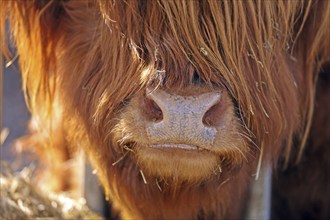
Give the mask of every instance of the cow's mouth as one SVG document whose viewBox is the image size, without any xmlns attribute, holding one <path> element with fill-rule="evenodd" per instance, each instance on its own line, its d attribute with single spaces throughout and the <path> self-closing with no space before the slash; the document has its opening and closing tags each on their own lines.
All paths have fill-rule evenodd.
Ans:
<svg viewBox="0 0 330 220">
<path fill-rule="evenodd" d="M 196 151 L 204 151 L 205 149 L 195 145 L 189 144 L 184 144 L 182 143 L 178 144 L 168 143 L 165 143 L 161 144 L 154 144 L 148 145 L 152 148 L 159 149 L 171 149 L 175 150 L 175 149 L 179 150 Z"/>
<path fill-rule="evenodd" d="M 210 150 L 204 148 L 190 143 L 179 143 L 164 142 L 160 143 L 150 143 L 146 145 L 140 144 L 135 144 L 132 150 L 134 152 L 132 155 L 140 169 L 148 176 L 152 176 L 165 179 L 169 181 L 171 180 L 180 181 L 192 181 L 190 182 L 200 181 L 209 178 L 217 168 L 219 163 L 219 156 Z"/>
</svg>

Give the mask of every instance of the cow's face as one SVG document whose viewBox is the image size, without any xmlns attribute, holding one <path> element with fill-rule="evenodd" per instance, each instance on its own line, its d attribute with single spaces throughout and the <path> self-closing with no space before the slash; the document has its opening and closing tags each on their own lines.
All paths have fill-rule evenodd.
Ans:
<svg viewBox="0 0 330 220">
<path fill-rule="evenodd" d="M 81 144 L 87 151 L 106 185 L 120 175 L 127 177 L 140 171 L 148 176 L 182 182 L 197 182 L 217 176 L 223 179 L 235 173 L 249 173 L 256 168 L 261 149 L 266 148 L 263 152 L 277 159 L 282 145 L 293 133 L 297 126 L 297 120 L 299 116 L 298 91 L 294 85 L 300 81 L 293 75 L 287 62 L 287 52 L 282 50 L 286 39 L 273 39 L 273 31 L 266 32 L 265 38 L 271 41 L 272 48 L 249 42 L 256 37 L 250 30 L 245 32 L 243 39 L 239 32 L 233 30 L 234 37 L 224 33 L 218 36 L 223 30 L 211 21 L 216 13 L 208 13 L 213 7 L 207 4 L 198 6 L 191 3 L 191 10 L 200 13 L 201 19 L 211 23 L 197 22 L 196 17 L 182 21 L 181 26 L 172 25 L 181 19 L 182 14 L 172 15 L 166 13 L 170 11 L 152 0 L 150 4 L 141 6 L 149 7 L 148 16 L 143 12 L 135 19 L 136 11 L 129 8 L 122 10 L 119 4 L 105 6 L 101 20 L 99 7 L 92 9 L 93 19 L 85 16 L 85 5 L 81 6 L 83 10 L 75 12 L 76 19 L 68 18 L 65 22 L 65 31 L 59 49 L 61 75 L 66 107 L 67 117 L 77 117 L 74 121 L 77 127 L 82 127 L 82 132 L 74 132 L 85 136 L 73 140 L 83 140 Z M 165 19 L 156 20 L 153 16 L 161 12 Z M 176 9 L 177 5 L 166 2 L 164 4 Z M 124 19 L 125 13 L 132 18 Z M 125 168 L 128 174 L 122 173 Z M 184 4 L 180 8 L 189 7 Z"/>
</svg>

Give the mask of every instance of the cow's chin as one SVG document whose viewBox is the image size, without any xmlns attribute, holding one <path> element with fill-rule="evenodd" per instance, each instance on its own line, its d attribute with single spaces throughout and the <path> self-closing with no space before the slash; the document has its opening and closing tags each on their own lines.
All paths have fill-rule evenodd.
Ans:
<svg viewBox="0 0 330 220">
<path fill-rule="evenodd" d="M 172 146 L 167 145 L 165 146 L 137 146 L 135 150 L 135 155 L 138 165 L 145 174 L 161 178 L 167 180 L 172 180 L 178 182 L 197 182 L 205 180 L 215 173 L 215 170 L 218 169 L 219 157 L 214 153 L 208 150 L 194 149 L 194 147 L 176 145 Z"/>
</svg>

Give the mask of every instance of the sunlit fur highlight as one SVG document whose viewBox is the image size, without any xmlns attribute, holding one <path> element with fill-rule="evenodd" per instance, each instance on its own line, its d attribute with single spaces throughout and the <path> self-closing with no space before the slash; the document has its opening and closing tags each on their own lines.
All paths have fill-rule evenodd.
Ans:
<svg viewBox="0 0 330 220">
<path fill-rule="evenodd" d="M 312 121 L 315 87 L 320 66 L 330 59 L 330 42 L 325 40 L 329 37 L 330 5 L 329 1 L 141 1 L 42 1 L 6 1 L 1 3 L 1 36 L 5 36 L 5 17 L 8 17 L 22 72 L 23 88 L 34 121 L 33 134 L 30 140 L 46 163 L 52 157 L 53 172 L 58 174 L 62 163 L 74 156 L 77 147 L 82 148 L 87 152 L 98 172 L 107 194 L 114 200 L 119 200 L 117 208 L 133 205 L 130 196 L 123 188 L 139 188 L 139 182 L 134 182 L 134 178 L 140 178 L 138 167 L 131 165 L 131 159 L 125 159 L 116 166 L 108 166 L 122 156 L 123 150 L 117 143 L 122 137 L 115 138 L 120 112 L 134 95 L 148 84 L 178 91 L 191 84 L 195 69 L 203 83 L 210 87 L 225 87 L 230 94 L 237 111 L 246 143 L 257 149 L 263 149 L 265 160 L 272 160 L 275 166 L 282 155 L 287 163 L 292 155 L 293 138 L 299 139 L 299 153 L 292 156 L 298 161 L 301 156 Z M 223 191 L 224 200 L 218 201 L 214 198 L 214 207 L 222 216 L 229 216 L 230 192 L 238 192 L 241 196 L 245 190 L 243 184 L 254 168 L 244 163 L 242 174 L 234 177 L 240 183 L 236 189 L 233 183 Z M 164 200 L 172 198 L 159 195 L 159 189 L 155 187 L 138 191 L 142 202 L 149 199 L 154 194 L 159 206 L 167 206 Z M 188 196 L 197 186 L 169 190 L 167 195 L 182 190 L 178 203 L 182 212 L 186 214 L 183 198 L 197 200 Z M 195 217 L 199 209 L 212 210 L 203 204 L 205 198 L 201 195 L 193 195 L 200 199 L 190 208 L 196 208 Z M 123 217 L 142 216 L 142 211 L 124 210 Z M 167 213 L 171 217 L 178 217 L 180 213 Z M 210 186 L 206 191 L 206 195 L 213 194 Z M 123 174 L 130 175 L 130 179 L 124 178 Z M 215 181 L 209 185 L 220 184 Z M 3 40 L 2 47 L 6 51 Z"/>
</svg>

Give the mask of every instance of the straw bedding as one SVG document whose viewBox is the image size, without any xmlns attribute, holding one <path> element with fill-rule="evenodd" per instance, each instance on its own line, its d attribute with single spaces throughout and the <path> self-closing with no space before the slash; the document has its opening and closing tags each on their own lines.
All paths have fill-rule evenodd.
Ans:
<svg viewBox="0 0 330 220">
<path fill-rule="evenodd" d="M 85 199 L 81 198 L 81 199 L 74 200 L 63 194 L 54 194 L 49 192 L 43 191 L 43 189 L 35 185 L 31 180 L 34 169 L 32 164 L 19 172 L 14 172 L 7 161 L 0 161 L 0 205 L 0 219 L 40 219 L 38 218 L 47 219 L 102 219 L 102 218 L 87 208 Z"/>
</svg>

